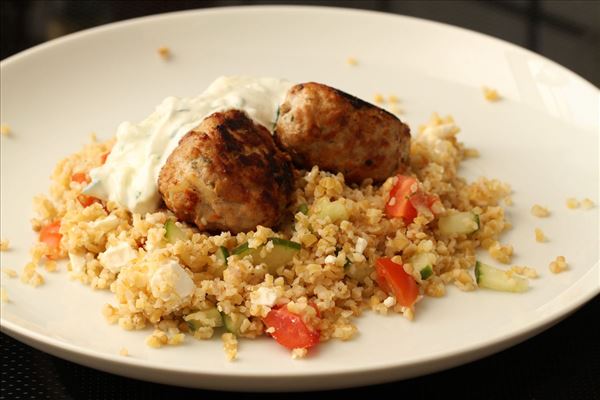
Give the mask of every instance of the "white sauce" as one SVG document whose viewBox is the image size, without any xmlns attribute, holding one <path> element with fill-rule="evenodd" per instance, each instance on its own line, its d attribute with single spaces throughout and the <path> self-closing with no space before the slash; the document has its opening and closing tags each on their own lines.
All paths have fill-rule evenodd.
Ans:
<svg viewBox="0 0 600 400">
<path fill-rule="evenodd" d="M 150 288 L 154 297 L 165 301 L 169 301 L 173 292 L 181 300 L 188 298 L 193 292 L 195 288 L 195 284 L 191 278 L 176 260 L 170 259 L 161 265 L 152 275 L 150 279 Z"/>
<path fill-rule="evenodd" d="M 115 202 L 133 212 L 142 214 L 155 211 L 159 206 L 158 177 L 162 167 L 183 136 L 196 127 L 208 116 L 215 112 L 236 109 L 245 111 L 251 119 L 272 131 L 277 117 L 277 111 L 292 83 L 277 78 L 221 77 L 215 80 L 200 96 L 189 98 L 167 97 L 149 117 L 136 124 L 124 122 L 118 127 L 115 144 L 104 165 L 89 172 L 93 182 L 83 191 L 88 195 Z"/>
</svg>

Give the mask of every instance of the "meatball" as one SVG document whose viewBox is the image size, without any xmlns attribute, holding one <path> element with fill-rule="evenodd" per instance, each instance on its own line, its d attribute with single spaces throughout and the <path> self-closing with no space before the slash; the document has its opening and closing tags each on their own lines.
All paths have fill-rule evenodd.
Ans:
<svg viewBox="0 0 600 400">
<path fill-rule="evenodd" d="M 196 128 L 184 136 L 168 158 L 159 175 L 159 191 L 167 207 L 174 212 L 179 219 L 195 223 L 201 230 L 241 232 L 252 230 L 258 225 L 270 227 L 277 225 L 290 201 L 293 188 L 293 167 L 290 157 L 278 149 L 269 131 L 264 127 L 254 123 L 243 111 L 231 110 L 210 115 Z"/>
<path fill-rule="evenodd" d="M 410 147 L 410 128 L 392 114 L 382 109 L 334 88 L 318 83 L 311 82 L 293 86 L 288 92 L 284 102 L 281 106 L 275 134 L 278 144 L 290 154 L 295 164 L 300 168 L 309 169 L 316 165 L 325 170 L 343 173 L 347 181 L 357 183 L 369 178 L 379 182 L 407 167 Z"/>
</svg>

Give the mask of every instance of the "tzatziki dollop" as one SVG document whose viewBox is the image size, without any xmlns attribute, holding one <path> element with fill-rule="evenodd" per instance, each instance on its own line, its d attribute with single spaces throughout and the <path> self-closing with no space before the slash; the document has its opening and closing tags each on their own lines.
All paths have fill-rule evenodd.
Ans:
<svg viewBox="0 0 600 400">
<path fill-rule="evenodd" d="M 104 165 L 90 171 L 91 184 L 85 188 L 84 193 L 101 199 L 113 201 L 132 212 L 143 214 L 156 211 L 160 203 L 160 195 L 158 191 L 158 180 L 160 171 L 169 156 L 184 135 L 196 127 L 207 117 L 215 112 L 236 109 L 244 111 L 257 123 L 262 125 L 272 132 L 276 121 L 278 109 L 292 83 L 285 80 L 274 78 L 256 78 L 237 76 L 217 78 L 200 96 L 189 98 L 167 97 L 150 116 L 138 123 L 124 122 L 119 125 L 116 135 L 116 142 Z"/>
</svg>

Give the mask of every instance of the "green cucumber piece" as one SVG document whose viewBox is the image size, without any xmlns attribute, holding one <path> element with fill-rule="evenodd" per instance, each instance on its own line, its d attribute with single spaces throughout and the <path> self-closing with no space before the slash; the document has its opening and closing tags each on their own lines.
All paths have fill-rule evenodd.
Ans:
<svg viewBox="0 0 600 400">
<path fill-rule="evenodd" d="M 165 236 L 168 242 L 172 243 L 172 244 L 179 240 L 185 240 L 188 238 L 185 234 L 176 224 L 174 220 L 169 220 L 165 223 L 164 227 L 166 231 Z"/>
<path fill-rule="evenodd" d="M 244 319 L 244 315 L 237 313 L 232 313 L 228 315 L 224 313 L 223 317 L 224 325 L 227 331 L 234 334 L 234 335 L 239 336 L 240 332 L 240 328 L 242 323 Z"/>
<path fill-rule="evenodd" d="M 429 265 L 427 265 L 424 269 L 420 270 L 421 279 L 424 280 L 428 279 L 433 273 L 432 267 Z"/>
<path fill-rule="evenodd" d="M 438 221 L 438 226 L 440 233 L 444 235 L 459 234 L 469 234 L 478 230 L 480 226 L 479 216 L 471 211 L 466 211 L 440 217 Z"/>
<path fill-rule="evenodd" d="M 299 212 L 305 215 L 309 215 L 308 214 L 309 209 L 307 204 L 303 203 L 298 206 L 298 212 Z"/>
<path fill-rule="evenodd" d="M 419 253 L 410 258 L 409 262 L 415 270 L 419 271 L 422 280 L 425 280 L 433 274 L 433 265 L 435 264 L 436 258 L 435 254 L 431 253 Z"/>
<path fill-rule="evenodd" d="M 509 276 L 506 272 L 502 270 L 477 261 L 475 268 L 475 275 L 478 286 L 481 287 L 499 291 L 514 292 L 525 292 L 528 288 L 528 280 L 524 278 L 515 275 Z"/>
<path fill-rule="evenodd" d="M 223 246 L 220 246 L 217 251 L 216 253 L 216 257 L 219 262 L 226 266 L 227 264 L 227 260 L 229 256 L 229 252 L 228 249 Z"/>
<path fill-rule="evenodd" d="M 184 318 L 190 330 L 195 331 L 201 327 L 210 327 L 214 328 L 223 326 L 223 319 L 220 313 L 216 307 L 214 307 L 209 309 L 195 312 L 187 315 Z"/>
<path fill-rule="evenodd" d="M 322 219 L 329 217 L 332 223 L 334 223 L 345 220 L 349 220 L 349 214 L 342 200 L 337 200 L 333 202 L 326 198 L 321 198 L 313 206 L 315 210 L 318 217 Z"/>
<path fill-rule="evenodd" d="M 278 238 L 269 238 L 268 241 L 273 243 L 273 248 L 264 256 L 261 255 L 264 245 L 254 249 L 248 247 L 248 243 L 244 243 L 232 251 L 232 255 L 237 255 L 241 257 L 250 256 L 254 264 L 258 264 L 265 263 L 270 274 L 275 274 L 276 270 L 292 261 L 294 256 L 301 248 L 301 244 L 296 242 Z"/>
</svg>

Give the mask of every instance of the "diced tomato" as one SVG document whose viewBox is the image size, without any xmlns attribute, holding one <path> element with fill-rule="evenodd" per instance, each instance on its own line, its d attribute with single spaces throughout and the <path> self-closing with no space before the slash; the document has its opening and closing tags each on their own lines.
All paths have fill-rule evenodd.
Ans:
<svg viewBox="0 0 600 400">
<path fill-rule="evenodd" d="M 389 199 L 385 207 L 386 214 L 391 217 L 402 217 L 406 225 L 410 224 L 418 214 L 426 211 L 426 209 L 431 210 L 432 205 L 440 199 L 436 196 L 423 193 L 418 190 L 418 183 L 415 178 L 401 175 L 398 175 L 396 185 L 391 189 Z"/>
<path fill-rule="evenodd" d="M 109 150 L 108 152 L 104 153 L 101 157 L 101 163 L 102 165 L 105 164 L 106 161 L 108 156 L 109 156 L 110 152 Z"/>
<path fill-rule="evenodd" d="M 391 217 L 399 217 L 403 218 L 406 224 L 410 223 L 417 215 L 417 211 L 409 200 L 411 195 L 416 192 L 417 186 L 417 182 L 415 178 L 398 175 L 397 178 L 397 182 L 390 192 L 390 197 L 385 207 L 386 214 Z"/>
<path fill-rule="evenodd" d="M 272 328 L 275 330 L 270 334 L 277 342 L 288 349 L 305 348 L 309 348 L 314 346 L 319 343 L 320 335 L 319 331 L 309 328 L 300 316 L 289 311 L 285 305 L 281 307 L 272 309 L 263 320 L 267 328 Z"/>
<path fill-rule="evenodd" d="M 39 236 L 39 240 L 44 243 L 48 246 L 49 252 L 46 256 L 51 259 L 56 258 L 60 249 L 60 241 L 63 236 L 59 233 L 60 227 L 60 221 L 56 221 L 43 227 L 40 231 Z"/>
<path fill-rule="evenodd" d="M 89 182 L 89 178 L 87 174 L 82 172 L 78 172 L 78 173 L 73 174 L 71 178 L 71 181 L 79 183 L 85 183 Z"/>
<path fill-rule="evenodd" d="M 83 207 L 87 207 L 97 202 L 99 200 L 98 199 L 92 196 L 90 196 L 83 194 L 81 194 L 76 198 Z"/>
<path fill-rule="evenodd" d="M 379 258 L 376 263 L 377 281 L 382 290 L 390 294 L 394 295 L 398 304 L 407 307 L 411 307 L 415 302 L 419 293 L 419 289 L 415 280 L 412 276 L 405 272 L 402 265 L 395 263 L 389 258 Z"/>
</svg>

